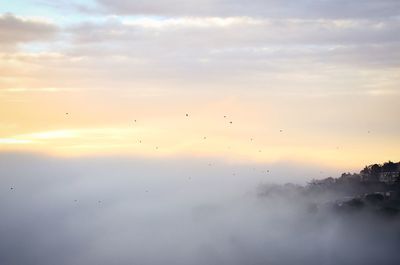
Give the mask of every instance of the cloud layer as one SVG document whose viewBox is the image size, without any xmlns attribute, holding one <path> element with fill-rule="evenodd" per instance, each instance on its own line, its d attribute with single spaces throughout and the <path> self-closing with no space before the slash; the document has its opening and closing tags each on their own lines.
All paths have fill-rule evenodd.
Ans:
<svg viewBox="0 0 400 265">
<path fill-rule="evenodd" d="M 345 0 L 319 0 L 315 1 L 305 0 L 286 0 L 282 1 L 276 0 L 269 0 L 265 1 L 259 0 L 250 2 L 242 0 L 209 0 L 205 1 L 197 0 L 192 0 L 188 1 L 180 0 L 142 1 L 129 1 L 119 0 L 115 1 L 105 0 L 98 0 L 99 3 L 108 10 L 120 14 L 137 14 L 179 16 L 239 16 L 237 15 L 289 18 L 359 18 L 384 17 L 397 16 L 400 11 L 400 5 L 398 1 L 392 0 L 377 1 L 371 0 L 358 0 L 349 2 Z"/>
</svg>

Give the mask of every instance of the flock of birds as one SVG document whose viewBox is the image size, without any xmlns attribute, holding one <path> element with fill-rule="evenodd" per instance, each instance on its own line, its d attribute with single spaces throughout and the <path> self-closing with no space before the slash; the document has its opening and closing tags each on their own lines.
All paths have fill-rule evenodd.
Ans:
<svg viewBox="0 0 400 265">
<path fill-rule="evenodd" d="M 189 117 L 189 113 L 186 113 L 185 115 L 188 119 Z M 135 123 L 137 123 L 137 120 L 135 119 L 132 121 Z M 278 131 L 281 133 L 283 133 L 283 130 L 281 129 Z M 203 140 L 205 140 L 208 138 L 205 136 L 204 135 Z M 65 114 L 66 116 L 69 115 L 69 112 L 66 112 Z M 233 124 L 233 121 L 229 121 L 229 124 Z M 160 148 L 157 146 L 154 148 L 157 150 Z M 222 116 L 224 117 L 225 120 L 227 117 L 227 115 Z M 251 138 L 250 137 L 250 141 L 252 141 L 255 139 Z M 139 143 L 142 143 L 142 140 L 138 140 Z M 227 148 L 230 149 L 230 147 Z M 261 150 L 258 151 L 261 152 Z"/>
<path fill-rule="evenodd" d="M 14 191 L 15 187 L 10 187 L 10 190 L 13 191 Z M 189 118 L 189 114 L 187 113 L 184 115 L 188 118 Z M 98 200 L 97 203 L 100 204 L 103 202 L 100 200 Z M 211 167 L 212 165 L 212 163 L 208 163 L 208 166 Z M 135 123 L 137 123 L 137 120 L 135 119 L 132 121 Z M 79 201 L 76 199 L 74 199 L 74 202 L 76 203 Z M 69 114 L 69 112 L 66 112 L 65 115 L 68 116 Z M 229 121 L 229 124 L 233 124 L 233 121 Z M 205 140 L 208 138 L 205 136 L 202 138 Z M 262 172 L 269 173 L 269 170 L 267 170 L 265 171 Z M 145 190 L 145 193 L 148 193 L 149 191 L 150 190 Z M 255 139 L 251 138 L 250 137 L 250 141 L 252 141 Z M 232 173 L 233 176 L 236 176 L 236 173 Z M 193 178 L 189 177 L 188 176 L 188 180 L 190 180 Z M 226 115 L 223 116 L 226 120 L 227 116 Z M 142 140 L 139 140 L 139 143 L 142 143 Z M 157 149 L 160 147 L 156 146 L 155 149 Z M 283 131 L 284 130 L 280 130 L 281 134 Z M 261 150 L 258 151 L 261 152 Z M 252 169 L 255 170 L 255 168 Z"/>
</svg>

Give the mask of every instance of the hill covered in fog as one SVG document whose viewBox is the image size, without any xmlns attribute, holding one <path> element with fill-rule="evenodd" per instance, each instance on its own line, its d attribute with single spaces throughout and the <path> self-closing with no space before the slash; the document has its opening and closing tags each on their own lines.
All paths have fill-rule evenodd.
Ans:
<svg viewBox="0 0 400 265">
<path fill-rule="evenodd" d="M 385 217 L 398 217 L 400 212 L 400 162 L 396 163 L 390 161 L 381 165 L 375 164 L 367 166 L 358 173 L 344 173 L 339 177 L 335 178 L 331 177 L 323 179 L 314 179 L 305 186 L 291 184 L 281 185 L 262 185 L 258 188 L 260 197 L 277 196 L 284 198 L 289 198 L 306 203 L 310 211 L 315 212 L 319 210 L 330 210 L 339 213 L 364 212 L 374 213 L 378 216 Z"/>
</svg>

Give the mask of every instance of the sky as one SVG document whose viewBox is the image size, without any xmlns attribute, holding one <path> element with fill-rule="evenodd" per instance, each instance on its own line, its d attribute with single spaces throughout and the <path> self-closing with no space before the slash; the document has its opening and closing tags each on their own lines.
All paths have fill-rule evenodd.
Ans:
<svg viewBox="0 0 400 265">
<path fill-rule="evenodd" d="M 36 153 L 60 157 L 101 156 L 132 156 L 152 159 L 180 157 L 214 158 L 245 163 L 276 163 L 286 161 L 345 169 L 358 169 L 367 164 L 399 159 L 400 155 L 400 103 L 400 64 L 400 2 L 395 0 L 317 0 L 249 1 L 239 0 L 169 0 L 147 1 L 99 0 L 82 1 L 17 0 L 1 2 L 0 7 L 0 153 Z"/>
</svg>

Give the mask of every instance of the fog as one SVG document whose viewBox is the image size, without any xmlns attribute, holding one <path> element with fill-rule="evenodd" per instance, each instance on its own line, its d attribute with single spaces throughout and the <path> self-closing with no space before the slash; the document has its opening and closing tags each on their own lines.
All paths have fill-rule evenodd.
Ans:
<svg viewBox="0 0 400 265">
<path fill-rule="evenodd" d="M 175 264 L 179 265 L 232 264 L 400 264 L 400 254 L 396 253 L 400 242 L 400 228 L 398 219 L 384 219 L 361 212 L 353 214 L 344 215 L 325 210 L 315 212 L 310 209 L 311 203 L 323 204 L 331 198 L 332 194 L 315 197 L 297 193 L 295 185 L 272 185 L 288 182 L 303 184 L 310 179 L 338 173 L 337 170 L 286 162 L 265 165 L 247 164 L 202 158 L 182 158 L 154 159 L 115 157 L 79 158 L 58 158 L 26 154 L 1 154 L 0 159 L 0 264 L 80 265 L 125 264 Z"/>
</svg>

